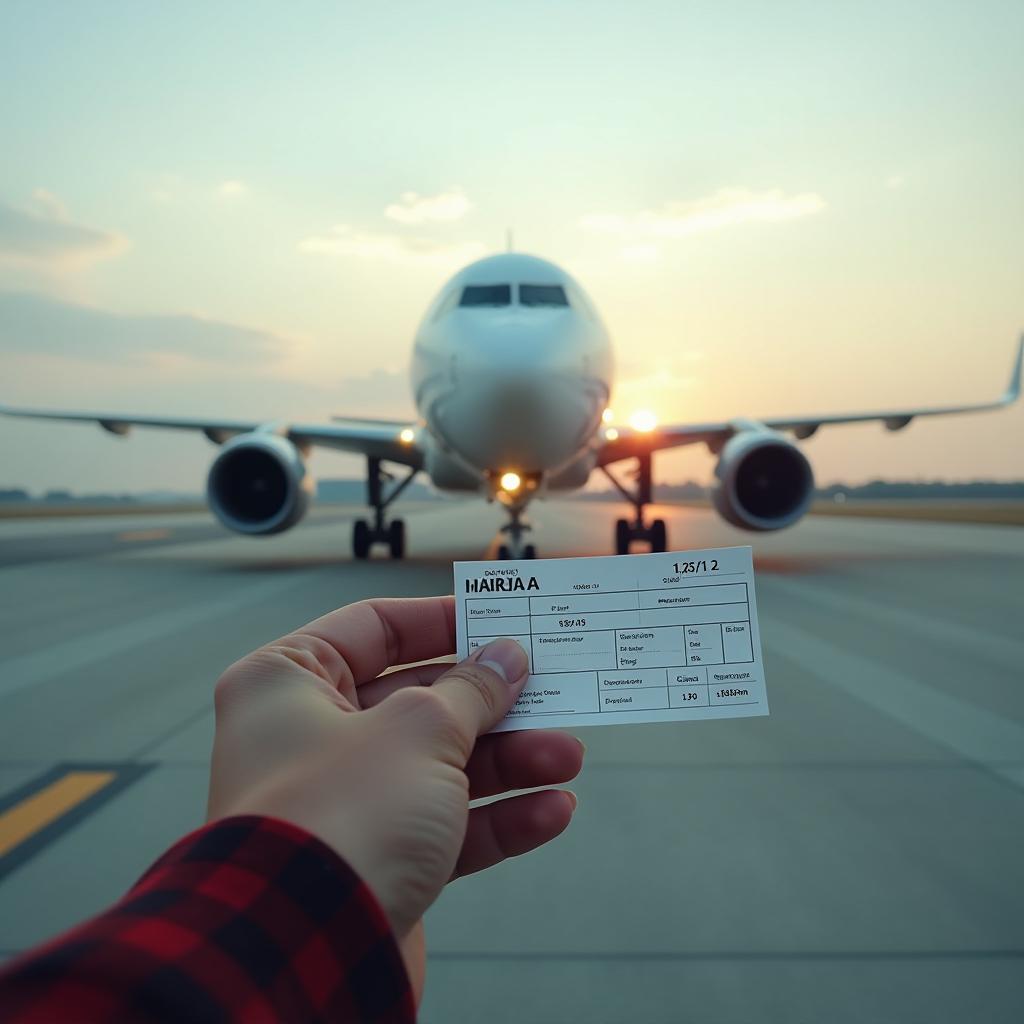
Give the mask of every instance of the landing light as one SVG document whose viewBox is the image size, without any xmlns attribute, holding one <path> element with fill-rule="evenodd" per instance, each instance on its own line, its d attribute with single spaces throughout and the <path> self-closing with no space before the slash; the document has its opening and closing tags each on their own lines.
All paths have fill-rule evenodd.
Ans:
<svg viewBox="0 0 1024 1024">
<path fill-rule="evenodd" d="M 506 492 L 512 493 L 516 491 L 520 488 L 522 482 L 520 476 L 514 472 L 506 472 L 501 476 L 500 481 L 501 488 Z"/>
<path fill-rule="evenodd" d="M 402 429 L 399 434 L 399 440 L 404 444 L 411 444 L 415 438 L 415 434 L 412 429 L 407 427 Z"/>
<path fill-rule="evenodd" d="M 605 439 L 608 441 L 614 441 L 618 439 L 619 435 L 618 430 L 610 426 L 605 432 Z"/>
<path fill-rule="evenodd" d="M 654 430 L 657 425 L 657 418 L 653 412 L 649 410 L 638 410 L 631 415 L 629 421 L 631 427 L 638 432 L 642 433 L 646 433 Z"/>
<path fill-rule="evenodd" d="M 606 408 L 602 414 L 602 421 L 607 424 L 612 422 L 614 418 L 614 413 L 610 408 Z"/>
</svg>

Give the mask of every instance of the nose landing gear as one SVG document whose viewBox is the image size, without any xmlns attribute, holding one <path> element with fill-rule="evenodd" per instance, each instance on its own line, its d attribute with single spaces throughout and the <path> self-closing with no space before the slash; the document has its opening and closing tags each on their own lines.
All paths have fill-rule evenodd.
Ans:
<svg viewBox="0 0 1024 1024">
<path fill-rule="evenodd" d="M 651 455 L 639 456 L 636 476 L 637 484 L 635 493 L 630 491 L 610 472 L 607 466 L 601 466 L 602 470 L 616 488 L 635 509 L 635 518 L 631 521 L 622 518 L 616 521 L 614 541 L 616 554 L 627 554 L 633 541 L 648 542 L 652 552 L 665 552 L 668 547 L 667 529 L 664 519 L 653 519 L 648 526 L 644 521 L 643 515 L 644 506 L 652 502 Z"/>
<path fill-rule="evenodd" d="M 354 521 L 352 535 L 352 549 L 354 558 L 362 560 L 368 557 L 373 544 L 380 543 L 388 545 L 392 559 L 402 559 L 405 553 L 405 525 L 403 519 L 394 519 L 389 522 L 385 519 L 385 510 L 395 500 L 414 478 L 418 470 L 414 468 L 385 496 L 383 492 L 383 481 L 393 479 L 391 475 L 381 469 L 381 459 L 374 457 L 367 457 L 367 500 L 375 512 L 372 524 L 363 518 Z"/>
<path fill-rule="evenodd" d="M 508 535 L 508 543 L 501 543 L 496 551 L 498 560 L 519 559 L 533 559 L 538 556 L 534 545 L 523 542 L 524 535 L 532 530 L 532 526 L 523 519 L 523 508 L 509 508 L 510 522 L 501 527 L 501 533 Z"/>
</svg>

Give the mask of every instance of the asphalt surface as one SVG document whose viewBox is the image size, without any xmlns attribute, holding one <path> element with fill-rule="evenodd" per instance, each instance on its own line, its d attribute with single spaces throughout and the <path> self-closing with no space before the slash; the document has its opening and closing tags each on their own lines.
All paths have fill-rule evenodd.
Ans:
<svg viewBox="0 0 1024 1024">
<path fill-rule="evenodd" d="M 1021 1021 L 1024 1008 L 1024 529 L 821 517 L 774 536 L 741 535 L 702 510 L 665 508 L 674 549 L 753 542 L 771 717 L 746 720 L 582 730 L 588 749 L 575 822 L 558 843 L 452 886 L 427 919 L 430 971 L 422 1021 L 573 1022 Z M 452 559 L 482 557 L 493 543 L 500 512 L 477 503 L 416 505 L 407 511 L 409 559 L 354 564 L 348 556 L 350 509 L 324 509 L 291 533 L 270 539 L 233 538 L 199 515 L 95 521 L 0 521 L 0 799 L 59 764 L 152 766 L 0 879 L 0 958 L 32 945 L 112 901 L 176 836 L 202 822 L 212 726 L 211 687 L 220 669 L 256 645 L 339 604 L 374 595 L 426 595 L 450 591 Z M 536 541 L 543 556 L 608 553 L 616 506 L 560 502 L 538 505 Z"/>
</svg>

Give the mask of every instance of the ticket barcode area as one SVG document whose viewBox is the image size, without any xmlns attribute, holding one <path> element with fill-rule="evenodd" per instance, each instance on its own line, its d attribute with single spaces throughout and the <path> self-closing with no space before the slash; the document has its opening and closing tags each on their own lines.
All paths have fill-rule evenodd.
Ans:
<svg viewBox="0 0 1024 1024">
<path fill-rule="evenodd" d="M 751 548 L 586 558 L 455 563 L 458 652 L 462 658 L 501 635 L 515 639 L 528 654 L 531 674 L 528 684 L 499 730 L 764 715 L 768 713 L 754 595 Z"/>
</svg>

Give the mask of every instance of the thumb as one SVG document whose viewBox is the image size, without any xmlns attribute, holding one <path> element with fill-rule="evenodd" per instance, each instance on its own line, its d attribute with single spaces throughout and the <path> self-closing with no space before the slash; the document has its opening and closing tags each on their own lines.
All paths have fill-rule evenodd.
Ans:
<svg viewBox="0 0 1024 1024">
<path fill-rule="evenodd" d="M 502 638 L 491 642 L 441 676 L 431 687 L 436 699 L 441 703 L 451 724 L 455 726 L 459 741 L 467 759 L 477 738 L 498 724 L 512 706 L 528 676 L 528 658 L 523 648 L 513 639 Z"/>
</svg>

